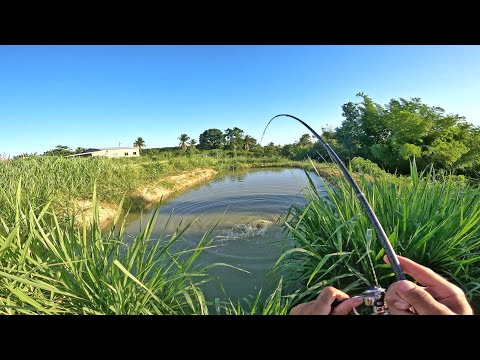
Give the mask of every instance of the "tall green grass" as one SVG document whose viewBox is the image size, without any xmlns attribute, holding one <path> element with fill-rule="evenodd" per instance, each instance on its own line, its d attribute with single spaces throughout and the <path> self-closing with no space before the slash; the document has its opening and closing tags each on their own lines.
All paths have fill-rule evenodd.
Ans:
<svg viewBox="0 0 480 360">
<path fill-rule="evenodd" d="M 197 246 L 179 251 L 172 251 L 172 245 L 180 241 L 183 233 L 192 224 L 179 225 L 174 234 L 151 238 L 154 223 L 157 219 L 158 211 L 153 214 L 140 233 L 130 239 L 124 234 L 125 222 L 119 223 L 120 210 L 109 233 L 103 235 L 99 225 L 97 200 L 94 192 L 93 224 L 87 229 L 86 223 L 81 227 L 76 226 L 72 215 L 70 224 L 61 225 L 49 202 L 38 212 L 29 204 L 27 212 L 21 207 L 22 193 L 19 185 L 15 202 L 16 222 L 12 227 L 2 221 L 4 235 L 0 235 L 0 313 L 7 314 L 208 314 L 208 305 L 199 286 L 208 279 L 207 274 L 208 267 L 200 268 L 196 265 L 196 260 L 203 250 L 211 246 L 210 232 L 206 233 L 199 241 Z"/>
<path fill-rule="evenodd" d="M 218 298 L 214 300 L 216 314 L 227 315 L 287 315 L 290 310 L 290 303 L 291 301 L 288 295 L 283 294 L 283 280 L 281 277 L 275 290 L 265 298 L 264 297 L 261 290 L 254 296 L 246 297 L 240 300 L 235 303 L 229 299 L 225 301 L 221 301 Z"/>
<path fill-rule="evenodd" d="M 419 175 L 413 163 L 410 177 L 394 182 L 378 173 L 376 178 L 362 176 L 359 180 L 359 185 L 376 213 L 396 252 L 433 269 L 465 290 L 470 300 L 478 303 L 480 296 L 480 187 L 470 184 L 462 184 L 449 177 L 439 178 L 432 169 Z M 382 261 L 384 252 L 368 219 L 364 214 L 350 186 L 345 181 L 339 181 L 333 186 L 326 185 L 324 192 L 319 192 L 312 183 L 309 192 L 309 203 L 304 207 L 292 207 L 285 225 L 291 237 L 286 243 L 284 253 L 277 262 L 277 268 L 281 270 L 290 294 L 296 294 L 292 304 L 313 299 L 324 285 L 332 285 L 354 295 L 364 290 L 366 286 L 376 284 L 375 274 L 381 286 L 388 287 L 395 279 L 390 267 Z"/>
</svg>

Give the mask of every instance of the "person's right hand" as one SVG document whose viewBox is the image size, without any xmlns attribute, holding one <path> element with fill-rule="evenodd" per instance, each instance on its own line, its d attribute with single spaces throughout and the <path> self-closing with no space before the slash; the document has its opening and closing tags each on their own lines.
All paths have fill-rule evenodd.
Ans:
<svg viewBox="0 0 480 360">
<path fill-rule="evenodd" d="M 410 315 L 414 314 L 425 315 L 452 315 L 456 314 L 467 315 L 473 315 L 472 309 L 468 302 L 464 293 L 460 288 L 454 285 L 430 269 L 404 257 L 398 256 L 399 261 L 402 268 L 405 273 L 411 275 L 413 278 L 424 286 L 419 286 L 408 280 L 397 281 L 390 286 L 386 292 L 385 299 L 389 313 L 393 315 Z M 389 263 L 388 259 L 385 255 L 384 260 Z"/>
</svg>

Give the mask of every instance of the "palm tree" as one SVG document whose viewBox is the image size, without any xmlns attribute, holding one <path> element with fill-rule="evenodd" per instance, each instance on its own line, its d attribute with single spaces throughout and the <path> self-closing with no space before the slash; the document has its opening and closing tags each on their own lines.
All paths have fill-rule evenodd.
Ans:
<svg viewBox="0 0 480 360">
<path fill-rule="evenodd" d="M 186 152 L 188 145 L 188 140 L 191 138 L 186 134 L 180 134 L 182 135 L 178 138 L 180 141 L 179 145 L 181 149 L 185 152 Z"/>
<path fill-rule="evenodd" d="M 248 151 L 253 143 L 253 138 L 251 136 L 247 135 L 244 138 L 244 143 L 243 145 L 244 149 Z"/>
<path fill-rule="evenodd" d="M 139 149 L 139 155 L 142 147 L 146 147 L 145 142 L 142 137 L 138 137 L 135 141 L 133 145 L 134 147 L 138 147 Z"/>
<path fill-rule="evenodd" d="M 196 139 L 191 139 L 190 142 L 190 146 L 194 148 L 195 148 L 195 146 L 197 143 Z"/>
</svg>

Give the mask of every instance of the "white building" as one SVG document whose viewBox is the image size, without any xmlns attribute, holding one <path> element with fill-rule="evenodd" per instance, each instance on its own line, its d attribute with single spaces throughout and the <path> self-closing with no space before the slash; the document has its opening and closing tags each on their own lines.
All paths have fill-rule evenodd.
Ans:
<svg viewBox="0 0 480 360">
<path fill-rule="evenodd" d="M 111 147 L 109 148 L 90 148 L 86 150 L 82 153 L 66 156 L 67 157 L 79 157 L 77 156 L 85 157 L 89 157 L 102 156 L 118 158 L 121 157 L 131 157 L 140 156 L 139 148 L 135 147 Z"/>
</svg>

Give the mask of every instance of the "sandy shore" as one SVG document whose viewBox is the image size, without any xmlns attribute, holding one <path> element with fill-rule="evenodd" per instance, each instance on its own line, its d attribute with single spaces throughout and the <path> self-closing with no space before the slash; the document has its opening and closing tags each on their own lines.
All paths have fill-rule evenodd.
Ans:
<svg viewBox="0 0 480 360">
<path fill-rule="evenodd" d="M 150 207 L 155 204 L 177 192 L 191 187 L 213 177 L 218 173 L 213 169 L 207 168 L 205 169 L 195 169 L 190 171 L 186 171 L 179 174 L 166 177 L 161 179 L 155 184 L 150 184 L 134 193 L 129 195 L 133 197 L 141 198 L 146 205 L 146 207 Z M 76 210 L 76 220 L 80 223 L 84 217 L 89 224 L 92 220 L 92 200 L 79 200 L 75 202 Z M 101 225 L 107 223 L 113 219 L 117 213 L 118 209 L 118 204 L 99 203 L 99 216 Z"/>
</svg>

